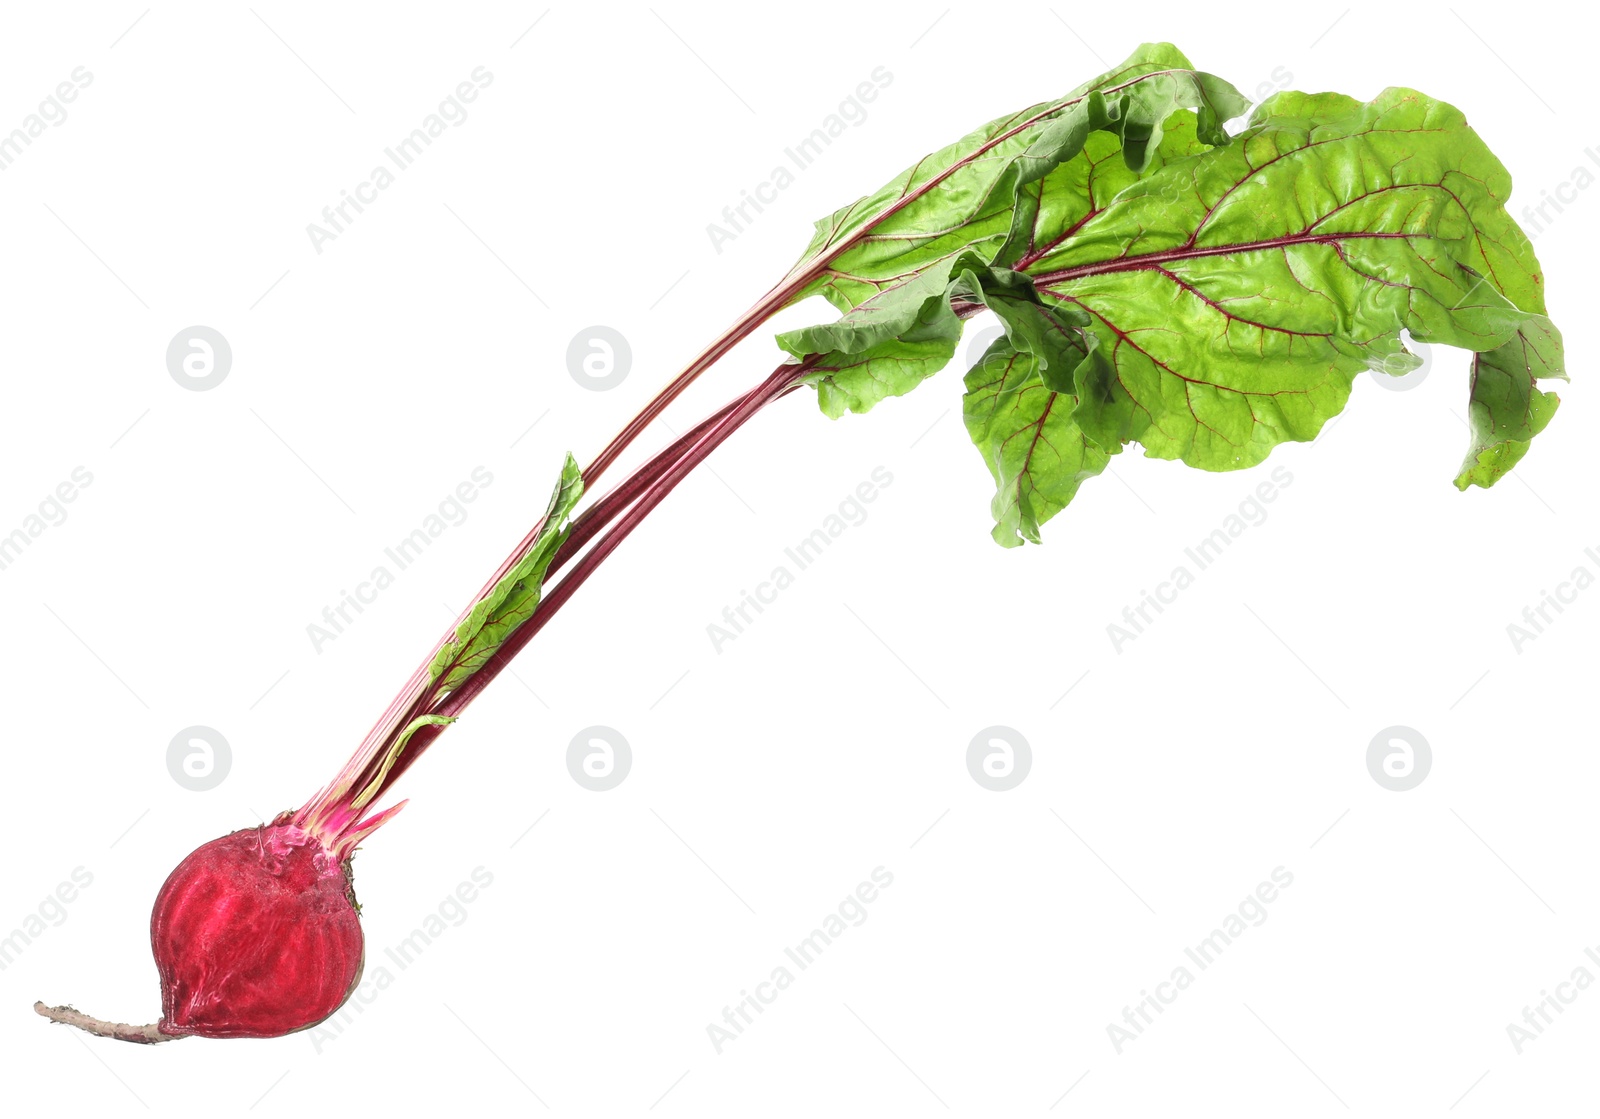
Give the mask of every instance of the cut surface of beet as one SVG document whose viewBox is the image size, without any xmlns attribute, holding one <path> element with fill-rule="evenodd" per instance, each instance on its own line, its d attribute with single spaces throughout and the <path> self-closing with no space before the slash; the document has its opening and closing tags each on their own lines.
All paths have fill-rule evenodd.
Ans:
<svg viewBox="0 0 1600 1119">
<path fill-rule="evenodd" d="M 160 977 L 162 1004 L 161 1033 L 223 1038 L 279 1036 L 314 1025 L 339 1009 L 359 980 L 363 957 L 363 938 L 347 865 L 332 857 L 316 837 L 291 823 L 278 823 L 231 833 L 195 849 L 170 875 L 158 895 L 151 920 L 152 947 Z"/>
</svg>

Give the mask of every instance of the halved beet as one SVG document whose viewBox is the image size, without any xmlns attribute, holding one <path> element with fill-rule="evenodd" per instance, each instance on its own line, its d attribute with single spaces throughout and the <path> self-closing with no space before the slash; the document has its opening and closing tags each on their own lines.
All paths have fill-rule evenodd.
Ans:
<svg viewBox="0 0 1600 1119">
<path fill-rule="evenodd" d="M 163 1014 L 157 1028 L 166 1035 L 222 1038 L 279 1036 L 314 1025 L 337 1011 L 358 984 L 365 949 L 347 860 L 339 861 L 313 835 L 281 818 L 272 825 L 238 831 L 204 844 L 185 858 L 167 879 L 156 899 L 151 921 L 152 946 L 160 977 Z"/>
</svg>

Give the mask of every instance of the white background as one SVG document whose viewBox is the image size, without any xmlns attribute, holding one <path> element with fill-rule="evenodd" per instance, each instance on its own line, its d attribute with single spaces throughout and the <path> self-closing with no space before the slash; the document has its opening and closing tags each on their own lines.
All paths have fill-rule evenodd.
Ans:
<svg viewBox="0 0 1600 1119">
<path fill-rule="evenodd" d="M 1005 552 L 988 540 L 990 481 L 959 420 L 959 368 L 866 416 L 829 423 L 799 394 L 757 419 L 665 504 L 400 786 L 412 802 L 356 858 L 369 970 L 480 866 L 494 883 L 338 1036 L 132 1047 L 48 1026 L 28 1009 L 35 997 L 138 1023 L 160 1013 L 146 930 L 150 903 L 167 872 L 198 843 L 301 803 L 331 776 L 408 673 L 541 509 L 563 452 L 587 459 L 672 372 L 782 275 L 809 238 L 810 223 L 985 120 L 1063 92 L 1156 37 L 1252 94 L 1281 69 L 1297 88 L 1367 95 L 1403 83 L 1458 104 L 1517 176 L 1514 211 L 1570 180 L 1594 134 L 1584 36 L 1541 10 L 1290 7 L 1223 20 L 1180 6 L 1097 11 L 892 5 L 504 6 L 423 12 L 276 3 L 259 6 L 84 6 L 3 17 L 0 129 L 13 129 L 79 65 L 94 81 L 0 177 L 6 351 L 0 530 L 10 531 L 79 465 L 94 481 L 0 578 L 9 855 L 0 874 L 0 934 L 18 926 L 78 866 L 94 880 L 0 975 L 5 1110 L 223 1115 L 292 1108 L 604 1114 L 1168 1114 L 1201 1106 L 1240 1115 L 1573 1113 L 1591 1101 L 1600 994 L 1590 989 L 1518 1056 L 1505 1029 L 1600 946 L 1592 661 L 1600 591 L 1588 591 L 1519 654 L 1505 628 L 1600 546 L 1590 487 L 1592 255 L 1600 190 L 1585 191 L 1537 242 L 1575 379 L 1554 422 L 1513 476 L 1489 493 L 1450 486 L 1464 447 L 1465 355 L 1443 349 L 1416 390 L 1388 393 L 1364 375 L 1337 424 L 1245 475 L 1211 475 L 1126 454 L 1046 530 L 1046 545 Z M 494 76 L 469 113 L 319 255 L 305 231 L 479 65 Z M 715 653 L 705 629 L 881 465 L 893 485 L 744 635 Z M 305 629 L 480 465 L 494 483 L 338 640 L 315 651 Z M 1135 642 L 1115 653 L 1105 630 L 1277 468 L 1294 476 L 1268 511 Z M 719 254 L 705 230 L 880 65 L 894 77 L 867 114 Z M 894 885 L 719 1055 L 706 1030 L 880 865 Z M 1280 865 L 1294 885 L 1120 1055 L 1106 1031 Z M 667 414 L 678 432 L 770 369 L 780 355 L 762 330 Z M 232 771 L 209 793 L 182 789 L 167 772 L 169 740 L 195 723 L 217 728 L 232 746 Z M 564 760 L 573 734 L 598 723 L 626 735 L 634 768 L 612 792 L 581 789 Z M 216 390 L 187 392 L 166 371 L 168 341 L 196 323 L 226 335 L 234 365 Z M 567 373 L 567 344 L 592 323 L 624 332 L 634 365 L 620 388 L 594 393 Z M 968 775 L 968 742 L 994 723 L 1026 736 L 1034 763 L 1017 789 L 995 794 Z M 1433 770 L 1412 792 L 1389 792 L 1367 773 L 1368 742 L 1400 723 L 1431 743 Z M 778 326 L 831 314 L 807 305 Z"/>
</svg>

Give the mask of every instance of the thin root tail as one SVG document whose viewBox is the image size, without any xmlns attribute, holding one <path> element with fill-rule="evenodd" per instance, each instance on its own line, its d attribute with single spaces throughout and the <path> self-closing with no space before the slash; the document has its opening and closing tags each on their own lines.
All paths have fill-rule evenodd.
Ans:
<svg viewBox="0 0 1600 1119">
<path fill-rule="evenodd" d="M 37 1013 L 57 1023 L 73 1026 L 95 1035 L 138 1044 L 153 1044 L 178 1039 L 179 1035 L 162 1033 L 156 1024 L 133 1025 L 103 1021 L 85 1014 L 68 1005 L 50 1007 L 39 1001 L 33 1005 Z"/>
</svg>

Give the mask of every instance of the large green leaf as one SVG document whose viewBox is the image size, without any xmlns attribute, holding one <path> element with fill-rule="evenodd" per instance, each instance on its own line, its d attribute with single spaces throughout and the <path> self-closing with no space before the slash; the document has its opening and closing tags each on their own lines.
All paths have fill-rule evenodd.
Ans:
<svg viewBox="0 0 1600 1119">
<path fill-rule="evenodd" d="M 992 537 L 1006 548 L 1040 540 L 1040 525 L 1067 506 L 1083 481 L 1104 471 L 1111 453 L 1089 440 L 1071 419 L 1074 397 L 1048 389 L 1038 375 L 1035 359 L 1003 338 L 997 340 L 965 376 L 964 418 L 969 435 L 982 454 L 997 486 L 990 510 L 996 522 Z"/>
<path fill-rule="evenodd" d="M 1073 370 L 1083 354 L 1082 340 L 1068 336 L 1070 328 L 1088 325 L 1087 314 L 1043 307 L 1028 282 L 1013 271 L 982 266 L 980 250 L 969 249 L 951 258 L 939 258 L 875 293 L 834 322 L 781 334 L 778 344 L 797 356 L 824 355 L 812 368 L 822 410 L 833 418 L 847 411 L 864 412 L 886 397 L 905 394 L 943 367 L 955 352 L 963 324 L 949 310 L 950 297 L 972 290 L 966 310 L 981 302 L 997 312 L 1017 349 L 1032 353 L 1052 388 L 1071 393 Z M 1024 264 L 1041 257 L 1092 213 L 1104 207 L 1119 190 L 1137 181 L 1140 174 L 1128 167 L 1121 138 L 1113 132 L 1090 132 L 1081 150 L 1046 179 L 1026 184 L 1029 202 L 1022 212 L 1029 224 L 1010 233 Z M 1182 109 L 1172 111 L 1158 148 L 1147 149 L 1141 159 L 1148 168 L 1204 150 L 1197 115 Z M 963 286 L 951 284 L 965 269 L 974 273 Z"/>
<path fill-rule="evenodd" d="M 818 221 L 813 239 L 789 276 L 804 281 L 796 297 L 820 294 L 845 312 L 931 266 L 947 268 L 965 250 L 999 243 L 1010 232 L 1018 191 L 1078 153 L 1090 132 L 1101 128 L 1126 137 L 1125 158 L 1131 166 L 1143 168 L 1147 150 L 1160 142 L 1165 121 L 1180 109 L 1197 109 L 1209 134 L 1224 141 L 1219 122 L 1243 113 L 1250 103 L 1225 81 L 1193 70 L 1187 58 L 1171 44 L 1142 44 L 1125 62 L 1052 102 L 1042 103 L 992 121 L 953 144 L 922 159 L 878 190 Z"/>
<path fill-rule="evenodd" d="M 581 470 L 573 457 L 568 455 L 535 539 L 524 554 L 489 591 L 476 602 L 457 626 L 454 636 L 441 647 L 430 664 L 430 676 L 440 695 L 458 686 L 483 666 L 518 626 L 531 617 L 540 600 L 544 574 L 568 533 L 568 518 L 583 492 Z"/>
<path fill-rule="evenodd" d="M 1345 404 L 1353 377 L 1367 368 L 1403 371 L 1413 363 L 1400 337 L 1403 328 L 1418 340 L 1486 351 L 1504 345 L 1542 309 L 1538 263 L 1504 208 L 1510 178 L 1456 109 L 1411 90 L 1390 89 L 1366 105 L 1339 95 L 1280 94 L 1262 105 L 1235 143 L 1170 163 L 1120 190 L 1116 197 L 1026 266 L 1043 300 L 1087 312 L 1099 343 L 1076 372 L 1076 422 L 1105 449 L 1137 439 L 1149 454 L 1217 471 L 1255 465 L 1284 440 L 1309 440 Z"/>
</svg>

